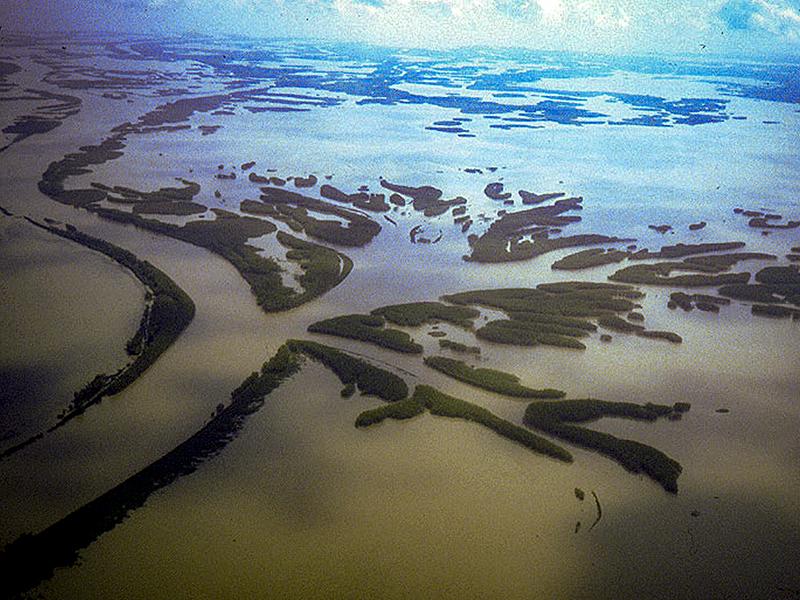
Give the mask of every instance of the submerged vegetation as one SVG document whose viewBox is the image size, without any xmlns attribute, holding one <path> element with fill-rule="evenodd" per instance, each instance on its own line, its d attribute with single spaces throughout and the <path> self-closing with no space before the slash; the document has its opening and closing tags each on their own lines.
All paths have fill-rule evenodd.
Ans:
<svg viewBox="0 0 800 600">
<path fill-rule="evenodd" d="M 574 424 L 594 421 L 604 417 L 620 417 L 639 420 L 651 421 L 677 413 L 684 413 L 689 408 L 684 402 L 674 406 L 647 404 L 641 405 L 630 403 L 587 399 L 550 402 L 534 402 L 529 405 L 525 413 L 524 422 L 527 426 L 547 433 L 580 446 L 597 451 L 611 458 L 630 471 L 636 473 L 642 472 L 659 483 L 667 491 L 677 493 L 677 480 L 682 470 L 679 463 L 653 447 L 630 440 L 618 438 L 612 435 L 580 427 Z"/>
<path fill-rule="evenodd" d="M 440 356 L 433 356 L 424 358 L 424 364 L 453 378 L 476 387 L 508 396 L 522 398 L 561 398 L 565 396 L 565 392 L 554 389 L 533 389 L 520 384 L 518 376 L 494 369 L 472 367 L 461 361 Z"/>
<path fill-rule="evenodd" d="M 308 332 L 332 335 L 372 343 L 388 349 L 406 353 L 421 353 L 423 349 L 421 345 L 414 342 L 410 335 L 402 331 L 384 327 L 385 319 L 378 315 L 363 315 L 355 314 L 336 317 L 311 324 L 308 328 Z"/>
</svg>

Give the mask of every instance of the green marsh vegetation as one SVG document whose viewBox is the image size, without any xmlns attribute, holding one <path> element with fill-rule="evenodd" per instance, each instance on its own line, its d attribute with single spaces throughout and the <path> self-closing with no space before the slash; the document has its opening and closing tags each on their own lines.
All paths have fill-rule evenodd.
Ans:
<svg viewBox="0 0 800 600">
<path fill-rule="evenodd" d="M 267 312 L 281 311 L 296 307 L 321 294 L 342 281 L 349 272 L 352 265 L 350 259 L 338 252 L 319 246 L 315 252 L 310 252 L 311 244 L 284 234 L 278 237 L 282 244 L 292 249 L 309 253 L 304 266 L 306 290 L 300 293 L 282 283 L 282 269 L 273 258 L 262 256 L 257 248 L 248 243 L 249 239 L 276 232 L 277 227 L 269 221 L 252 217 L 244 217 L 219 209 L 212 209 L 217 218 L 212 221 L 191 221 L 182 227 L 118 211 L 99 208 L 93 210 L 106 219 L 130 224 L 202 247 L 223 257 L 233 265 L 249 285 L 259 305 Z M 333 271 L 333 256 L 331 252 L 342 258 L 340 268 L 337 258 L 336 272 Z M 292 254 L 296 258 L 300 258 L 301 254 Z M 314 279 L 322 274 L 321 280 Z"/>
<path fill-rule="evenodd" d="M 609 280 L 627 283 L 661 285 L 688 286 L 714 286 L 747 283 L 750 277 L 749 273 L 720 274 L 728 270 L 739 262 L 747 260 L 775 260 L 775 255 L 761 253 L 731 253 L 714 255 L 689 256 L 678 262 L 674 261 L 632 265 L 624 268 L 609 276 Z M 651 253 L 652 256 L 668 254 L 682 255 L 682 253 L 708 251 L 718 246 L 732 246 L 738 243 L 706 244 L 691 246 L 681 246 L 665 247 L 658 253 Z M 697 274 L 670 276 L 673 271 L 689 271 Z M 631 260 L 640 260 L 642 251 L 631 255 Z"/>
<path fill-rule="evenodd" d="M 520 384 L 518 376 L 494 369 L 473 367 L 461 361 L 440 356 L 433 356 L 424 358 L 424 364 L 455 379 L 482 389 L 517 398 L 561 398 L 566 395 L 564 391 L 553 389 L 533 389 Z"/>
<path fill-rule="evenodd" d="M 601 248 L 597 249 L 588 249 L 571 254 L 554 262 L 551 268 L 555 270 L 577 270 L 621 262 L 628 256 L 628 252 L 612 249 L 607 250 Z"/>
<path fill-rule="evenodd" d="M 752 307 L 753 314 L 767 316 L 797 318 L 798 311 L 792 308 L 775 306 L 767 308 L 771 305 L 789 304 L 800 307 L 800 266 L 796 265 L 789 266 L 780 266 L 766 267 L 755 274 L 755 284 L 726 285 L 718 289 L 718 293 L 722 296 L 742 301 L 758 303 Z"/>
<path fill-rule="evenodd" d="M 675 343 L 682 343 L 682 337 L 675 333 L 666 331 L 647 330 L 641 325 L 626 320 L 616 315 L 605 315 L 598 318 L 597 323 L 602 327 L 610 330 L 629 334 L 633 334 L 642 337 L 654 339 L 663 339 Z"/>
<path fill-rule="evenodd" d="M 644 330 L 644 326 L 634 323 L 632 323 L 616 315 L 603 315 L 597 319 L 598 325 L 604 328 L 623 333 L 632 333 L 634 334 Z"/>
<path fill-rule="evenodd" d="M 442 300 L 459 305 L 477 305 L 498 309 L 517 319 L 539 320 L 592 331 L 596 329 L 586 318 L 599 316 L 608 312 L 628 312 L 638 307 L 633 301 L 643 297 L 642 293 L 631 286 L 606 283 L 580 282 L 560 282 L 562 283 L 541 284 L 534 288 L 506 288 L 469 291 L 442 296 Z"/>
<path fill-rule="evenodd" d="M 689 294 L 682 292 L 671 292 L 668 304 L 668 308 L 672 309 L 680 307 L 684 311 L 688 312 L 696 308 L 699 310 L 707 312 L 719 312 L 719 307 L 731 304 L 730 299 L 704 294 Z"/>
<path fill-rule="evenodd" d="M 450 350 L 454 352 L 466 354 L 473 354 L 477 355 L 481 353 L 480 347 L 476 346 L 470 346 L 462 343 L 440 338 L 438 341 L 440 348 Z"/>
<path fill-rule="evenodd" d="M 32 225 L 106 255 L 133 273 L 147 290 L 147 304 L 135 334 L 126 344 L 126 350 L 133 360 L 114 374 L 98 374 L 80 390 L 75 393 L 71 402 L 48 432 L 52 431 L 66 423 L 106 397 L 118 394 L 131 384 L 169 348 L 194 318 L 195 306 L 190 297 L 168 276 L 149 262 L 140 260 L 132 253 L 101 239 L 90 236 L 69 225 L 64 229 L 39 223 L 26 217 Z M 7 450 L 2 456 L 6 456 L 27 445 L 31 439 Z"/>
<path fill-rule="evenodd" d="M 384 179 L 380 179 L 380 185 L 387 190 L 394 192 L 393 196 L 400 194 L 411 198 L 414 210 L 421 212 L 427 217 L 434 217 L 445 213 L 451 208 L 465 205 L 468 201 L 464 198 L 459 196 L 450 200 L 441 200 L 442 190 L 431 186 L 424 186 L 416 187 L 397 184 L 392 183 Z M 395 200 L 395 204 L 401 205 Z"/>
<path fill-rule="evenodd" d="M 345 391 L 350 392 L 354 384 L 363 394 L 376 396 L 387 402 L 397 402 L 405 399 L 408 395 L 408 387 L 404 380 L 393 373 L 375 366 L 364 360 L 328 346 L 311 341 L 297 340 L 288 340 L 285 346 L 294 353 L 303 354 L 312 359 L 320 362 L 332 371 L 346 387 L 342 395 L 346 396 Z"/>
<path fill-rule="evenodd" d="M 364 427 L 378 423 L 388 418 L 407 419 L 422 413 L 426 410 L 433 415 L 470 421 L 485 426 L 500 435 L 518 443 L 535 452 L 566 462 L 572 462 L 572 455 L 561 447 L 539 436 L 524 428 L 498 417 L 486 409 L 477 405 L 445 394 L 429 386 L 419 384 L 415 389 L 413 396 L 399 404 L 401 406 L 389 405 L 361 413 L 356 422 L 358 427 Z"/>
<path fill-rule="evenodd" d="M 191 200 L 201 192 L 201 186 L 195 182 L 180 178 L 176 178 L 184 187 L 169 187 L 161 188 L 152 192 L 144 192 L 125 186 L 109 186 L 95 182 L 90 183 L 93 189 L 101 190 L 106 193 L 105 200 L 112 203 L 132 205 L 133 212 L 137 214 L 161 214 L 184 215 L 201 214 L 206 212 L 207 207 Z"/>
<path fill-rule="evenodd" d="M 680 244 L 663 246 L 659 251 L 654 252 L 644 249 L 631 253 L 629 257 L 632 260 L 636 260 L 657 259 L 661 258 L 668 259 L 680 258 L 693 255 L 720 252 L 726 252 L 743 248 L 746 244 L 743 242 L 724 242 L 720 243 Z"/>
<path fill-rule="evenodd" d="M 752 314 L 762 316 L 777 318 L 790 318 L 794 320 L 800 320 L 800 310 L 783 306 L 771 304 L 753 304 L 751 308 Z"/>
<path fill-rule="evenodd" d="M 298 278 L 298 282 L 305 290 L 301 293 L 294 292 L 287 297 L 287 301 L 300 305 L 322 295 L 342 282 L 349 275 L 354 265 L 350 258 L 330 248 L 299 239 L 284 232 L 278 230 L 277 237 L 278 242 L 288 249 L 286 258 L 298 263 L 303 272 Z"/>
<path fill-rule="evenodd" d="M 687 271 L 704 270 L 686 263 L 670 263 L 632 265 L 619 270 L 607 278 L 612 281 L 631 284 L 662 285 L 681 287 L 706 287 L 745 283 L 750 279 L 750 273 L 694 274 L 670 276 L 671 272 L 676 270 Z"/>
<path fill-rule="evenodd" d="M 581 342 L 574 337 L 589 335 L 585 330 L 577 329 L 571 329 L 552 324 L 544 324 L 536 322 L 509 320 L 492 320 L 476 331 L 476 336 L 481 339 L 497 343 L 524 346 L 545 345 L 582 350 L 587 347 Z"/>
<path fill-rule="evenodd" d="M 371 311 L 371 314 L 381 316 L 391 323 L 402 326 L 417 326 L 434 321 L 446 321 L 458 326 L 468 329 L 472 328 L 474 319 L 480 315 L 478 310 L 463 306 L 452 306 L 437 302 L 418 302 L 385 306 Z"/>
<path fill-rule="evenodd" d="M 380 225 L 362 214 L 287 190 L 272 188 L 261 188 L 261 207 L 256 201 L 245 201 L 240 205 L 241 210 L 252 213 L 257 212 L 297 223 L 304 229 L 307 235 L 332 243 L 347 246 L 364 246 L 382 230 Z M 348 222 L 346 227 L 337 220 L 323 220 L 310 215 L 309 211 L 332 215 Z"/>
<path fill-rule="evenodd" d="M 213 110 L 224 101 L 224 95 L 199 98 L 178 100 L 161 106 L 144 115 L 135 123 L 126 123 L 115 128 L 112 135 L 97 145 L 84 146 L 48 166 L 39 183 L 40 191 L 60 202 L 85 208 L 107 219 L 129 224 L 208 249 L 229 261 L 249 284 L 260 306 L 267 312 L 286 310 L 297 306 L 323 293 L 343 280 L 353 265 L 348 258 L 338 253 L 342 266 L 334 275 L 332 255 L 319 247 L 312 252 L 310 246 L 300 247 L 302 242 L 284 239 L 304 268 L 304 292 L 300 293 L 283 285 L 281 275 L 283 271 L 274 259 L 261 256 L 258 249 L 248 244 L 248 240 L 277 231 L 275 225 L 267 220 L 241 216 L 219 209 L 212 209 L 216 218 L 212 221 L 193 220 L 181 227 L 132 213 L 101 207 L 96 203 L 105 200 L 155 207 L 151 212 L 165 212 L 167 202 L 183 215 L 196 210 L 189 205 L 201 189 L 197 183 L 178 178 L 184 187 L 162 188 L 154 192 L 144 192 L 121 186 L 109 186 L 95 183 L 88 189 L 65 190 L 64 183 L 68 178 L 92 172 L 89 167 L 115 160 L 122 156 L 128 134 L 168 132 L 196 112 Z M 306 223 L 293 219 L 288 220 L 299 230 L 306 228 L 308 233 L 343 244 L 362 245 L 380 232 L 380 225 L 361 215 L 312 199 L 305 199 L 317 210 L 327 211 L 348 220 L 350 227 L 345 229 L 337 222 L 320 221 L 306 216 Z"/>
<path fill-rule="evenodd" d="M 362 428 L 377 424 L 387 419 L 399 420 L 403 420 L 415 417 L 425 411 L 425 406 L 419 399 L 416 394 L 403 400 L 383 405 L 375 408 L 364 411 L 357 416 L 355 423 L 356 428 Z"/>
<path fill-rule="evenodd" d="M 313 323 L 308 328 L 308 332 L 319 333 L 357 340 L 375 344 L 384 348 L 401 352 L 417 354 L 422 353 L 422 346 L 414 342 L 408 333 L 398 330 L 384 327 L 385 323 L 384 317 L 379 315 L 366 315 L 352 314 L 332 318 Z"/>
<path fill-rule="evenodd" d="M 673 406 L 646 404 L 642 405 L 622 402 L 612 402 L 590 399 L 531 403 L 526 410 L 524 421 L 525 425 L 582 447 L 595 450 L 611 458 L 633 473 L 643 473 L 657 482 L 668 492 L 677 493 L 677 480 L 682 470 L 681 465 L 657 449 L 635 441 L 618 438 L 612 435 L 580 427 L 575 423 L 587 423 L 606 417 L 619 417 L 653 422 L 660 417 L 668 417 L 675 413 L 685 413 L 688 409 L 686 402 Z"/>
<path fill-rule="evenodd" d="M 232 393 L 229 404 L 216 411 L 208 423 L 186 440 L 157 460 L 105 493 L 38 533 L 22 535 L 0 552 L 0 568 L 4 574 L 3 589 L 10 598 L 20 595 L 51 577 L 55 569 L 75 564 L 79 558 L 78 553 L 124 520 L 130 513 L 144 504 L 151 494 L 180 478 L 197 470 L 201 464 L 218 454 L 236 437 L 248 417 L 260 409 L 268 394 L 300 369 L 300 362 L 297 355 L 284 344 L 259 372 L 254 372 Z"/>
<path fill-rule="evenodd" d="M 548 193 L 538 194 L 523 190 L 519 190 L 518 193 L 520 196 L 524 205 L 534 205 L 539 204 L 562 197 L 562 196 L 567 195 L 563 192 Z"/>
<path fill-rule="evenodd" d="M 562 248 L 628 241 L 623 239 L 596 234 L 585 234 L 552 238 L 549 234 L 560 232 L 561 228 L 582 219 L 578 216 L 563 216 L 565 212 L 581 209 L 582 197 L 559 199 L 553 204 L 504 214 L 492 223 L 482 236 L 471 235 L 469 239 L 471 254 L 464 256 L 464 260 L 489 263 L 525 260 Z"/>
<path fill-rule="evenodd" d="M 597 329 L 596 323 L 606 328 L 651 338 L 665 339 L 677 343 L 683 340 L 677 334 L 670 332 L 646 331 L 643 326 L 623 319 L 618 314 L 628 313 L 640 307 L 632 301 L 643 297 L 642 293 L 631 286 L 588 282 L 564 282 L 549 284 L 542 284 L 534 288 L 482 290 L 444 296 L 443 300 L 457 304 L 475 304 L 503 310 L 511 318 L 490 321 L 476 331 L 476 337 L 498 343 L 527 346 L 533 346 L 541 344 L 576 349 L 585 349 L 585 345 L 577 339 L 586 336 Z"/>
<path fill-rule="evenodd" d="M 323 184 L 320 189 L 320 195 L 324 197 L 338 202 L 350 204 L 359 209 L 377 212 L 385 212 L 391 209 L 386 202 L 384 194 L 372 194 L 365 192 L 358 192 L 349 194 L 342 191 L 329 184 Z"/>
</svg>

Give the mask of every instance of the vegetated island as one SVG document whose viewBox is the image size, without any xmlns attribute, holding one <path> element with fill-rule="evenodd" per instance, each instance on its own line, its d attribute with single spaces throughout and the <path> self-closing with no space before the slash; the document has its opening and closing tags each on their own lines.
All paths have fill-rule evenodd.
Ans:
<svg viewBox="0 0 800 600">
<path fill-rule="evenodd" d="M 625 242 L 634 240 L 596 234 L 585 234 L 553 238 L 549 235 L 560 231 L 562 227 L 581 220 L 580 216 L 562 216 L 565 212 L 581 209 L 582 197 L 560 199 L 552 204 L 504 214 L 490 225 L 484 234 L 480 236 L 472 234 L 468 238 L 472 253 L 464 256 L 464 260 L 484 263 L 507 262 L 525 260 L 562 248 L 610 243 Z"/>
<path fill-rule="evenodd" d="M 357 208 L 375 212 L 385 212 L 390 210 L 390 206 L 386 203 L 385 194 L 377 194 L 360 191 L 352 194 L 344 192 L 329 184 L 323 184 L 320 189 L 320 195 L 327 198 L 340 202 L 350 204 Z"/>
<path fill-rule="evenodd" d="M 633 323 L 616 315 L 603 315 L 597 319 L 598 325 L 607 329 L 623 333 L 633 334 L 642 337 L 656 339 L 663 339 L 670 342 L 679 344 L 683 341 L 681 336 L 673 332 L 653 330 L 647 330 L 641 325 L 637 323 Z"/>
<path fill-rule="evenodd" d="M 432 356 L 424 358 L 424 364 L 455 379 L 482 389 L 517 398 L 531 398 L 548 399 L 561 398 L 567 395 L 563 391 L 549 388 L 541 389 L 533 389 L 520 384 L 519 376 L 493 369 L 473 367 L 461 361 L 441 356 Z"/>
<path fill-rule="evenodd" d="M 185 215 L 202 214 L 208 210 L 206 206 L 193 202 L 193 198 L 201 192 L 201 186 L 195 182 L 180 178 L 176 178 L 184 187 L 166 187 L 150 192 L 143 192 L 126 186 L 109 186 L 95 182 L 90 183 L 92 188 L 106 192 L 105 200 L 111 203 L 118 204 L 130 205 L 134 214 L 156 214 Z"/>
<path fill-rule="evenodd" d="M 332 249 L 296 238 L 284 232 L 278 232 L 277 240 L 288 249 L 287 259 L 297 261 L 304 272 L 301 283 L 305 289 L 301 292 L 283 284 L 281 276 L 283 270 L 273 258 L 262 256 L 257 248 L 249 244 L 249 239 L 276 232 L 276 226 L 269 221 L 248 217 L 242 217 L 220 209 L 212 209 L 216 216 L 214 221 L 193 221 L 181 226 L 144 218 L 137 215 L 97 207 L 94 211 L 106 219 L 127 223 L 202 247 L 223 257 L 233 265 L 249 285 L 259 305 L 267 312 L 281 311 L 298 306 L 318 296 L 339 284 L 352 270 L 352 261 L 346 256 Z"/>
<path fill-rule="evenodd" d="M 577 270 L 621 262 L 628 256 L 628 252 L 614 249 L 607 250 L 599 248 L 597 249 L 589 249 L 577 252 L 566 256 L 554 262 L 551 267 L 554 270 Z"/>
<path fill-rule="evenodd" d="M 26 218 L 32 225 L 106 255 L 131 272 L 146 288 L 146 306 L 135 335 L 126 343 L 126 351 L 133 360 L 114 374 L 99 374 L 76 393 L 68 406 L 58 417 L 56 423 L 43 432 L 38 433 L 30 438 L 3 451 L 0 459 L 11 455 L 82 414 L 91 406 L 98 403 L 105 397 L 118 394 L 131 384 L 169 348 L 194 318 L 195 306 L 190 297 L 168 276 L 149 262 L 140 260 L 132 253 L 108 242 L 88 235 L 69 225 L 64 229 L 40 223 L 30 218 Z"/>
<path fill-rule="evenodd" d="M 259 410 L 268 394 L 299 369 L 298 357 L 285 344 L 262 368 L 260 372 L 254 372 L 232 393 L 230 402 L 225 408 L 221 405 L 207 424 L 177 447 L 115 487 L 36 534 L 24 534 L 5 548 L 0 555 L 0 569 L 4 573 L 3 592 L 11 597 L 21 594 L 51 577 L 55 569 L 75 564 L 79 558 L 78 552 L 123 521 L 131 512 L 143 505 L 152 493 L 193 472 L 204 462 L 221 452 L 240 430 L 248 416 Z"/>
<path fill-rule="evenodd" d="M 316 199 L 283 189 L 271 188 L 261 188 L 260 202 L 245 200 L 240 205 L 240 209 L 246 213 L 269 216 L 287 223 L 292 229 L 305 232 L 310 236 L 328 242 L 346 246 L 363 246 L 373 239 L 381 230 L 381 225 L 362 214 Z M 309 214 L 310 211 L 332 215 L 348 222 L 346 227 L 336 220 L 319 219 Z"/>
<path fill-rule="evenodd" d="M 443 300 L 456 304 L 485 306 L 501 310 L 510 318 L 490 321 L 476 331 L 477 338 L 498 343 L 526 346 L 533 346 L 541 344 L 585 350 L 585 346 L 579 339 L 597 330 L 596 321 L 629 312 L 639 307 L 634 301 L 644 295 L 632 286 L 603 283 L 579 282 L 563 282 L 564 283 L 541 284 L 535 288 L 515 288 L 472 291 L 443 296 Z M 670 333 L 645 332 L 644 327 L 632 328 L 625 331 L 648 337 L 656 337 Z"/>
<path fill-rule="evenodd" d="M 653 447 L 630 440 L 618 438 L 612 435 L 587 429 L 573 424 L 594 421 L 604 417 L 621 417 L 639 420 L 654 421 L 658 418 L 686 412 L 690 406 L 685 403 L 678 403 L 672 406 L 649 404 L 640 405 L 631 403 L 586 399 L 530 403 L 523 418 L 526 426 L 552 435 L 585 448 L 595 450 L 611 458 L 633 473 L 642 472 L 657 482 L 668 492 L 678 493 L 677 480 L 682 470 L 679 463 Z"/>
<path fill-rule="evenodd" d="M 449 200 L 442 200 L 441 198 L 443 191 L 432 186 L 423 186 L 417 187 L 395 184 L 381 178 L 380 185 L 386 189 L 401 195 L 406 196 L 412 199 L 411 203 L 414 210 L 422 212 L 427 217 L 435 217 L 445 213 L 450 209 L 467 203 L 466 199 L 460 196 Z"/>
<path fill-rule="evenodd" d="M 753 305 L 751 312 L 756 315 L 800 319 L 800 310 L 780 305 L 785 304 L 800 306 L 800 266 L 796 265 L 766 267 L 755 274 L 755 284 L 745 283 L 721 286 L 718 291 L 721 296 L 738 300 L 757 303 Z"/>
<path fill-rule="evenodd" d="M 462 306 L 452 306 L 437 302 L 418 302 L 385 306 L 371 311 L 371 314 L 381 316 L 393 324 L 401 326 L 418 326 L 422 324 L 439 320 L 448 322 L 467 329 L 472 329 L 474 319 L 478 317 L 480 312 L 473 308 Z"/>
<path fill-rule="evenodd" d="M 346 256 L 323 246 L 304 246 L 300 253 L 294 252 L 292 256 L 303 256 L 300 266 L 306 273 L 305 281 L 311 286 L 300 293 L 282 283 L 282 269 L 274 259 L 260 255 L 258 249 L 248 244 L 248 240 L 277 231 L 275 225 L 267 220 L 239 216 L 219 209 L 212 209 L 216 217 L 213 221 L 192 221 L 181 227 L 157 220 L 144 218 L 139 214 L 103 207 L 100 203 L 107 200 L 132 201 L 138 205 L 154 206 L 166 203 L 179 206 L 195 196 L 198 185 L 183 179 L 184 188 L 166 188 L 150 193 L 115 186 L 111 187 L 98 184 L 82 189 L 64 189 L 69 178 L 91 172 L 89 167 L 115 160 L 122 156 L 129 135 L 166 132 L 188 127 L 184 122 L 195 113 L 213 111 L 230 99 L 249 98 L 248 90 L 230 93 L 180 100 L 163 105 L 141 116 L 136 123 L 125 123 L 114 128 L 111 135 L 98 144 L 80 147 L 78 152 L 66 154 L 62 159 L 51 163 L 43 174 L 38 186 L 41 192 L 59 202 L 92 211 L 104 218 L 133 225 L 208 249 L 229 261 L 249 284 L 260 306 L 267 312 L 284 310 L 298 306 L 316 297 L 341 282 L 351 270 L 353 264 Z M 296 240 L 290 250 L 299 250 L 296 246 L 309 243 Z M 163 205 L 161 212 L 175 209 Z M 283 241 L 293 239 L 284 234 Z M 328 269 L 336 263 L 336 270 Z"/>
<path fill-rule="evenodd" d="M 413 341 L 408 333 L 395 329 L 384 327 L 385 321 L 384 317 L 379 315 L 367 315 L 351 314 L 327 319 L 312 324 L 306 329 L 313 333 L 319 333 L 368 342 L 388 349 L 406 353 L 418 354 L 423 352 L 422 346 Z"/>
<path fill-rule="evenodd" d="M 489 198 L 495 200 L 506 200 L 511 199 L 512 193 L 508 192 L 504 192 L 504 184 L 501 182 L 494 182 L 486 185 L 484 189 L 484 194 Z"/>
<path fill-rule="evenodd" d="M 721 306 L 725 306 L 731 303 L 731 299 L 704 294 L 687 294 L 683 292 L 674 292 L 670 294 L 670 298 L 667 305 L 671 310 L 679 307 L 687 313 L 695 308 L 701 311 L 708 312 L 719 312 Z"/>
<path fill-rule="evenodd" d="M 480 347 L 467 345 L 462 343 L 440 338 L 438 341 L 440 348 L 450 350 L 458 353 L 473 354 L 477 355 L 481 353 Z"/>
<path fill-rule="evenodd" d="M 766 213 L 762 211 L 748 210 L 744 210 L 740 208 L 735 208 L 734 213 L 749 218 L 748 227 L 759 229 L 766 233 L 771 230 L 778 230 L 795 229 L 800 227 L 800 221 L 795 221 L 789 220 L 784 223 L 774 222 L 783 220 L 783 215 Z"/>
<path fill-rule="evenodd" d="M 572 455 L 563 448 L 546 439 L 534 434 L 528 430 L 496 416 L 485 408 L 445 394 L 428 385 L 418 385 L 415 389 L 413 396 L 401 402 L 387 405 L 361 413 L 356 420 L 356 427 L 362 428 L 379 423 L 386 419 L 409 419 L 427 410 L 434 415 L 471 421 L 487 427 L 496 433 L 520 444 L 535 452 L 566 462 L 572 462 Z"/>
<path fill-rule="evenodd" d="M 711 243 L 685 244 L 681 243 L 663 246 L 660 250 L 654 252 L 647 249 L 643 249 L 630 253 L 629 258 L 633 260 L 666 259 L 672 259 L 681 258 L 689 256 L 722 252 L 728 252 L 744 248 L 746 244 L 743 242 L 719 242 Z"/>
<path fill-rule="evenodd" d="M 760 253 L 731 253 L 725 254 L 687 257 L 680 261 L 660 262 L 648 264 L 637 264 L 622 268 L 609 276 L 609 280 L 618 282 L 636 284 L 680 286 L 691 287 L 704 287 L 748 283 L 751 273 L 724 273 L 740 261 L 749 260 L 775 260 L 775 255 Z M 693 274 L 671 276 L 672 271 L 689 271 Z M 631 258 L 637 257 L 635 253 Z"/>
<path fill-rule="evenodd" d="M 329 346 L 310 341 L 292 339 L 287 341 L 286 347 L 293 352 L 304 354 L 310 358 L 320 362 L 334 373 L 346 387 L 347 393 L 343 390 L 342 396 L 352 395 L 356 386 L 363 394 L 376 396 L 387 402 L 397 403 L 405 399 L 408 395 L 408 387 L 404 380 L 396 374 L 375 366 L 364 360 Z"/>
</svg>

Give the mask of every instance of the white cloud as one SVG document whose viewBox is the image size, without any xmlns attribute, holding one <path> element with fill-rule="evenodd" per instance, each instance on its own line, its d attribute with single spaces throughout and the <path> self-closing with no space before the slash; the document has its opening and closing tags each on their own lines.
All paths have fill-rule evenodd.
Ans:
<svg viewBox="0 0 800 600">
<path fill-rule="evenodd" d="M 618 0 L 96 0 L 94 12 L 103 15 L 102 5 L 114 7 L 121 16 L 126 11 L 137 16 L 135 23 L 140 29 L 213 31 L 285 37 L 311 37 L 369 42 L 379 44 L 438 48 L 469 45 L 520 46 L 546 49 L 608 52 L 697 51 L 702 48 L 709 52 L 740 51 L 746 47 L 751 52 L 800 50 L 800 14 L 797 0 Z M 86 0 L 51 0 L 52 6 L 87 5 Z M 142 23 L 137 7 L 147 6 L 151 24 Z"/>
<path fill-rule="evenodd" d="M 544 19 L 557 22 L 562 20 L 565 12 L 565 7 L 562 0 L 536 0 L 536 3 L 541 11 Z"/>
</svg>

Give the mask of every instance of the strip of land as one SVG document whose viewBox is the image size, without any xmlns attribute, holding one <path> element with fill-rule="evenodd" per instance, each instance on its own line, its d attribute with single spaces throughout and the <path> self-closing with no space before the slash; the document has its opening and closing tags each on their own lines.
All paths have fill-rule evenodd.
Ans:
<svg viewBox="0 0 800 600">
<path fill-rule="evenodd" d="M 3 451 L 0 458 L 4 458 L 13 454 L 85 412 L 89 407 L 98 403 L 105 397 L 118 394 L 131 384 L 154 363 L 175 341 L 194 318 L 195 306 L 190 297 L 168 276 L 149 262 L 140 260 L 132 253 L 110 243 L 83 233 L 68 224 L 64 229 L 40 223 L 30 218 L 25 218 L 33 225 L 60 237 L 70 240 L 90 249 L 106 255 L 131 272 L 146 288 L 147 304 L 136 332 L 126 345 L 126 350 L 133 360 L 114 374 L 98 374 L 80 390 L 75 393 L 73 399 L 51 427 Z"/>
<path fill-rule="evenodd" d="M 657 482 L 668 492 L 677 493 L 677 481 L 682 469 L 680 464 L 655 448 L 635 441 L 619 438 L 612 435 L 587 429 L 573 424 L 590 422 L 605 417 L 620 417 L 639 420 L 654 421 L 658 418 L 686 412 L 689 408 L 689 404 L 679 403 L 672 406 L 649 404 L 641 405 L 623 402 L 612 402 L 590 399 L 531 403 L 526 410 L 524 422 L 528 427 L 542 431 L 585 448 L 595 450 L 611 458 L 630 471 L 636 473 L 642 472 Z"/>
</svg>

